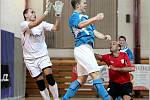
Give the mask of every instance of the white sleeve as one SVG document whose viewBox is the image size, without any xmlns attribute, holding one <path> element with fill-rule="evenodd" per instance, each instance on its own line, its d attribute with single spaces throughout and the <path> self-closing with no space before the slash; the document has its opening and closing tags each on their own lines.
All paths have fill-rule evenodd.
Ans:
<svg viewBox="0 0 150 100">
<path fill-rule="evenodd" d="M 54 24 L 46 23 L 48 22 L 43 22 L 43 26 L 45 31 L 51 31 L 52 27 L 53 29 Z"/>
<path fill-rule="evenodd" d="M 20 24 L 22 32 L 26 32 L 25 31 L 29 30 L 28 24 L 30 23 L 26 21 L 24 21 Z"/>
</svg>

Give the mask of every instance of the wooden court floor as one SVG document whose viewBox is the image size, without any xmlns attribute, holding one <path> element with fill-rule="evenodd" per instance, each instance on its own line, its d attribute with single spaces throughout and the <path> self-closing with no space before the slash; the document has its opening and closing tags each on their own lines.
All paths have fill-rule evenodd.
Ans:
<svg viewBox="0 0 150 100">
<path fill-rule="evenodd" d="M 103 100 L 101 98 L 83 98 L 83 97 L 81 97 L 79 98 L 79 97 L 75 97 L 69 100 Z M 27 97 L 27 98 L 25 98 L 24 100 L 43 100 L 42 97 Z M 148 97 L 144 97 L 144 98 L 133 98 L 133 100 L 150 100 Z M 52 97 L 51 100 L 53 100 Z M 62 99 L 60 98 L 60 100 Z M 23 100 L 23 99 L 22 100 Z"/>
</svg>

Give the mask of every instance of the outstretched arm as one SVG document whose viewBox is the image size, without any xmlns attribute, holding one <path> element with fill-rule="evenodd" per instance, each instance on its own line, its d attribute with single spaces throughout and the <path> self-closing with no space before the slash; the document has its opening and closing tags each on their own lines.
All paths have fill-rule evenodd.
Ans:
<svg viewBox="0 0 150 100">
<path fill-rule="evenodd" d="M 48 14 L 49 13 L 51 9 L 52 3 L 51 4 L 49 0 L 48 1 L 46 5 L 46 10 L 43 15 L 38 18 L 34 21 L 30 22 L 28 26 L 30 29 L 40 24 Z"/>
<path fill-rule="evenodd" d="M 89 25 L 94 23 L 95 22 L 103 19 L 104 15 L 103 13 L 100 13 L 95 16 L 89 19 L 79 23 L 78 26 L 78 28 L 83 28 Z"/>
<path fill-rule="evenodd" d="M 135 71 L 135 66 L 132 64 L 131 64 L 127 54 L 125 54 L 124 57 L 125 63 L 124 61 L 125 65 L 125 66 L 121 68 L 115 67 L 111 65 L 110 66 L 109 65 L 110 69 L 123 72 L 128 72 Z"/>
<path fill-rule="evenodd" d="M 94 35 L 98 38 L 100 39 L 111 40 L 111 36 L 109 35 L 105 35 L 101 33 L 96 30 L 94 30 Z"/>
<path fill-rule="evenodd" d="M 124 72 L 130 72 L 135 71 L 135 67 L 133 66 L 128 66 L 121 68 L 115 67 L 111 65 L 108 67 L 112 70 Z"/>
<path fill-rule="evenodd" d="M 60 24 L 60 17 L 56 17 L 56 20 L 54 25 L 51 30 L 54 31 L 54 32 L 59 30 Z"/>
</svg>

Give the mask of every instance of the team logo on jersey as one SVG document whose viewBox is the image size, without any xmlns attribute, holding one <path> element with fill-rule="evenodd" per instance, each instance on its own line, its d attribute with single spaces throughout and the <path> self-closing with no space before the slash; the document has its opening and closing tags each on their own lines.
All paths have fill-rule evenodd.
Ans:
<svg viewBox="0 0 150 100">
<path fill-rule="evenodd" d="M 33 35 L 35 34 L 31 34 L 29 35 L 35 38 L 38 38 L 42 36 L 42 34 L 37 34 Z"/>
<path fill-rule="evenodd" d="M 115 62 L 111 61 L 109 62 L 112 64 Z"/>
<path fill-rule="evenodd" d="M 122 64 L 126 61 L 123 59 L 120 60 Z"/>
</svg>

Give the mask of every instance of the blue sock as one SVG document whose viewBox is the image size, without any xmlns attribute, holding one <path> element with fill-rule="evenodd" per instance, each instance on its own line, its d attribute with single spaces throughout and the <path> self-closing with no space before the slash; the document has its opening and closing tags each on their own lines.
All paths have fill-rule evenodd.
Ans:
<svg viewBox="0 0 150 100">
<path fill-rule="evenodd" d="M 73 97 L 76 93 L 80 87 L 81 86 L 79 82 L 76 80 L 75 81 L 71 83 L 69 88 L 68 89 L 66 93 L 63 97 L 62 100 L 69 100 L 69 98 Z"/>
<path fill-rule="evenodd" d="M 93 85 L 96 89 L 96 90 L 101 97 L 102 95 L 102 99 L 105 100 L 110 100 L 110 98 L 106 90 L 103 85 L 101 80 L 99 79 L 95 79 L 97 80 L 93 80 Z"/>
</svg>

